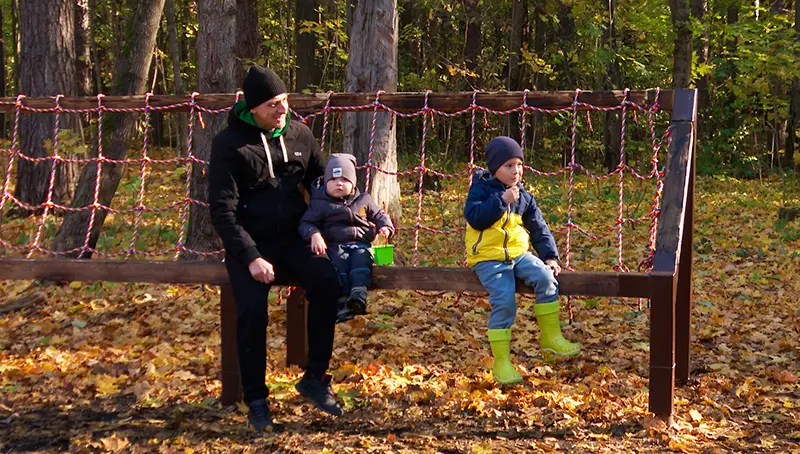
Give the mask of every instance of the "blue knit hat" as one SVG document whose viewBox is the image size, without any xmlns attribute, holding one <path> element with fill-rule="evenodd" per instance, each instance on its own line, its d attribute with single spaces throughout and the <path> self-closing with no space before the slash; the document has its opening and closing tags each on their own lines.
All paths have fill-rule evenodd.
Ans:
<svg viewBox="0 0 800 454">
<path fill-rule="evenodd" d="M 498 136 L 490 141 L 486 147 L 486 156 L 487 168 L 493 176 L 498 168 L 511 158 L 520 158 L 524 163 L 524 154 L 519 144 L 512 138 L 505 136 Z"/>
</svg>

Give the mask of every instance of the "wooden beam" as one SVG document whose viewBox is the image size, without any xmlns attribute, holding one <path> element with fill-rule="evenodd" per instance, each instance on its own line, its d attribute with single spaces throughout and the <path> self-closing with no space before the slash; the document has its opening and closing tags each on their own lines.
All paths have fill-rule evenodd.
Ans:
<svg viewBox="0 0 800 454">
<path fill-rule="evenodd" d="M 174 261 L 96 260 L 61 259 L 31 259 L 5 258 L 0 260 L 0 279 L 31 280 L 138 282 L 157 283 L 227 285 L 229 280 L 222 262 Z M 428 291 L 483 292 L 483 288 L 474 273 L 470 269 L 454 267 L 375 267 L 373 274 L 373 289 L 408 289 Z M 649 297 L 649 276 L 643 273 L 590 272 L 564 272 L 558 277 L 561 294 L 570 295 Z M 532 289 L 518 282 L 518 293 L 534 293 Z M 275 285 L 288 285 L 291 283 L 278 281 Z"/>
<path fill-rule="evenodd" d="M 472 101 L 473 92 L 440 92 L 428 94 L 429 107 L 440 111 L 453 112 L 468 108 Z M 532 91 L 527 94 L 528 106 L 546 109 L 557 109 L 572 106 L 575 91 L 560 91 L 552 92 Z M 525 92 L 479 92 L 476 104 L 494 110 L 508 110 L 521 106 Z M 423 108 L 425 94 L 411 92 L 381 94 L 381 102 L 390 108 L 404 112 L 418 111 Z M 327 101 L 327 93 L 310 94 L 291 93 L 289 103 L 295 111 L 306 114 L 322 110 Z M 578 100 L 598 107 L 609 107 L 618 106 L 624 98 L 624 92 L 619 90 L 609 91 L 582 91 Z M 332 107 L 349 107 L 367 105 L 364 110 L 372 110 L 371 104 L 375 99 L 375 93 L 333 93 L 330 98 Z M 223 109 L 231 106 L 236 98 L 233 93 L 219 94 L 200 94 L 195 99 L 198 105 L 208 109 Z M 135 96 L 104 96 L 103 105 L 109 109 L 145 108 L 145 95 Z M 152 95 L 150 99 L 150 106 L 157 109 L 164 107 L 190 103 L 191 95 Z M 59 101 L 63 109 L 92 109 L 98 106 L 97 97 L 64 97 Z M 55 107 L 55 97 L 33 97 L 22 99 L 23 106 L 39 109 L 50 109 Z M 651 105 L 655 97 L 656 90 L 629 91 L 629 100 L 641 105 Z M 659 97 L 659 107 L 665 111 L 672 110 L 673 90 L 661 90 Z M 16 99 L 12 97 L 0 98 L 0 112 L 14 112 Z M 167 111 L 190 111 L 190 105 L 179 105 Z"/>
<path fill-rule="evenodd" d="M 689 122 L 672 122 L 672 140 L 669 147 L 670 159 L 664 183 L 664 189 L 658 223 L 658 228 L 654 261 L 654 271 L 664 271 L 675 273 L 677 269 L 683 231 L 689 187 L 689 177 L 694 135 L 693 124 Z"/>
</svg>

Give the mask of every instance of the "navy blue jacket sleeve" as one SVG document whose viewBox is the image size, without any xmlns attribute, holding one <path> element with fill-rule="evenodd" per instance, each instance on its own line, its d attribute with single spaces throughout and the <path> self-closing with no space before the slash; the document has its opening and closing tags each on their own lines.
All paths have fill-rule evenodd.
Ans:
<svg viewBox="0 0 800 454">
<path fill-rule="evenodd" d="M 312 199 L 310 205 L 301 219 L 298 226 L 298 230 L 301 237 L 306 241 L 310 241 L 312 235 L 320 231 L 324 216 L 322 204 Z"/>
<path fill-rule="evenodd" d="M 530 239 L 533 247 L 541 260 L 555 259 L 559 259 L 556 242 L 541 213 L 532 194 L 526 191 L 525 194 L 532 200 L 523 215 L 523 224 L 530 234 Z"/>
<path fill-rule="evenodd" d="M 508 205 L 502 200 L 502 193 L 498 193 L 492 194 L 488 185 L 484 184 L 480 180 L 476 179 L 470 189 L 468 195 L 464 211 L 464 215 L 469 225 L 476 230 L 484 230 L 488 228 L 502 217 L 503 213 L 508 209 Z"/>
</svg>

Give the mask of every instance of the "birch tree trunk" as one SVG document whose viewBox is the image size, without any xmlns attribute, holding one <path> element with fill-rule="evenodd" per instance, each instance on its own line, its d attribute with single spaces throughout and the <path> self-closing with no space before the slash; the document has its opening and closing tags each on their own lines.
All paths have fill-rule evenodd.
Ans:
<svg viewBox="0 0 800 454">
<path fill-rule="evenodd" d="M 197 41 L 198 75 L 198 88 L 201 93 L 226 93 L 234 91 L 237 85 L 236 40 L 237 33 L 231 32 L 237 28 L 237 0 L 198 0 L 198 23 L 199 29 Z M 212 225 L 208 208 L 192 204 L 188 234 L 186 245 L 191 249 L 202 251 L 209 251 L 221 249 L 221 243 Z M 208 162 L 210 158 L 212 138 L 227 126 L 227 114 L 204 115 L 206 127 L 202 129 L 196 129 L 194 156 Z M 208 189 L 207 166 L 194 165 L 192 175 L 191 198 L 206 202 Z M 182 254 L 183 259 L 198 258 L 193 254 Z M 213 261 L 220 258 L 207 257 Z"/>
<path fill-rule="evenodd" d="M 130 32 L 126 38 L 125 46 L 121 46 L 121 58 L 117 62 L 112 95 L 143 95 L 148 85 L 148 77 L 158 30 L 164 7 L 165 0 L 140 0 L 133 17 Z M 137 114 L 105 114 L 103 128 L 108 132 L 109 142 L 104 144 L 104 156 L 111 159 L 120 160 L 127 158 L 136 125 Z M 83 246 L 91 214 L 90 209 L 67 214 L 56 236 L 53 246 L 56 251 L 65 251 Z M 91 163 L 83 168 L 71 207 L 91 206 L 94 202 L 97 167 L 95 163 Z M 124 165 L 103 163 L 98 202 L 108 207 L 111 203 L 124 171 Z M 107 212 L 98 208 L 88 246 L 92 248 L 96 246 Z M 91 256 L 90 252 L 84 252 L 83 257 Z M 70 255 L 79 256 L 79 252 Z"/>
<path fill-rule="evenodd" d="M 348 91 L 374 93 L 379 89 L 390 93 L 396 91 L 397 83 L 398 20 L 396 0 L 359 1 L 354 12 L 351 39 L 351 46 L 347 65 L 348 77 Z M 344 151 L 355 155 L 360 165 L 367 161 L 373 115 L 371 111 L 346 114 L 343 119 Z M 389 171 L 397 171 L 396 131 L 390 114 L 380 111 L 377 116 L 372 164 Z M 386 206 L 396 220 L 400 218 L 400 187 L 395 176 L 372 170 L 372 181 L 370 193 L 380 206 Z M 363 189 L 365 184 L 365 171 L 359 171 L 359 187 Z"/>
</svg>

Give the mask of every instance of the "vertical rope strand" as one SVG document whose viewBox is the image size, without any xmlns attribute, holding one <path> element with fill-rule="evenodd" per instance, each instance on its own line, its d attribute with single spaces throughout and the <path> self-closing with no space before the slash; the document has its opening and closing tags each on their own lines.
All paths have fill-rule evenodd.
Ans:
<svg viewBox="0 0 800 454">
<path fill-rule="evenodd" d="M 420 149 L 420 164 L 418 168 L 419 172 L 418 185 L 418 196 L 417 211 L 414 230 L 413 261 L 413 267 L 416 267 L 418 263 L 418 252 L 419 238 L 421 226 L 423 195 L 423 181 L 426 170 L 425 164 L 426 158 L 426 142 L 428 130 L 428 118 L 431 114 L 428 106 L 430 90 L 426 90 L 424 100 L 424 104 L 422 116 L 422 133 Z"/>
<path fill-rule="evenodd" d="M 135 244 L 138 238 L 139 229 L 141 224 L 142 213 L 147 209 L 144 204 L 145 186 L 147 171 L 147 167 L 150 160 L 148 153 L 149 140 L 151 125 L 151 113 L 150 98 L 153 94 L 149 91 L 145 96 L 144 128 L 141 152 L 141 158 L 139 190 L 135 212 L 135 217 L 134 226 L 128 250 L 126 253 L 126 258 L 135 253 Z"/>
<path fill-rule="evenodd" d="M 14 163 L 19 154 L 19 128 L 22 106 L 22 100 L 25 96 L 21 94 L 17 96 L 15 103 L 14 120 L 12 133 L 11 152 L 7 166 L 2 193 L 2 199 L 0 199 L 0 223 L 2 223 L 2 212 L 9 197 L 10 196 L 9 189 Z"/>
<path fill-rule="evenodd" d="M 375 137 L 377 117 L 378 110 L 380 106 L 380 97 L 384 90 L 377 90 L 375 99 L 373 102 L 373 114 L 372 118 L 369 142 L 367 161 L 365 164 L 366 166 L 365 193 L 369 193 L 370 191 L 372 163 L 374 148 Z"/>
<path fill-rule="evenodd" d="M 618 171 L 618 201 L 617 224 L 617 269 L 622 272 L 627 272 L 628 270 L 623 261 L 623 241 L 624 189 L 625 157 L 627 118 L 627 113 L 629 89 L 625 88 L 622 104 L 621 121 L 621 138 Z"/>
<path fill-rule="evenodd" d="M 522 112 L 520 116 L 520 131 L 521 137 L 520 142 L 520 146 L 523 151 L 523 157 L 526 146 L 527 120 L 527 116 L 528 110 L 527 101 L 529 90 L 525 88 L 524 92 L 523 99 L 522 105 L 521 103 Z"/>
<path fill-rule="evenodd" d="M 565 270 L 572 270 L 571 265 L 571 236 L 574 225 L 573 220 L 576 158 L 577 135 L 578 115 L 578 100 L 581 90 L 576 88 L 572 106 L 572 114 L 570 161 L 568 166 L 569 172 L 568 205 L 566 228 L 565 253 Z"/>
<path fill-rule="evenodd" d="M 50 171 L 49 181 L 45 205 L 41 220 L 34 239 L 26 258 L 30 258 L 35 250 L 41 250 L 39 243 L 46 224 L 47 218 L 50 210 L 53 206 L 53 198 L 58 164 L 61 159 L 59 152 L 60 152 L 60 128 L 61 116 L 63 112 L 60 103 L 63 94 L 58 94 L 55 99 L 55 121 L 53 135 L 53 153 Z"/>
<path fill-rule="evenodd" d="M 196 97 L 200 94 L 194 91 L 191 95 L 188 133 L 187 144 L 187 157 L 184 198 L 181 208 L 181 221 L 179 234 L 174 259 L 177 260 L 185 249 L 186 236 L 191 200 L 191 186 L 193 162 L 195 158 L 193 151 L 193 135 L 194 123 L 198 115 Z"/>
<path fill-rule="evenodd" d="M 328 132 L 329 121 L 329 114 L 331 110 L 330 106 L 331 98 L 333 91 L 328 91 L 325 105 L 323 109 L 323 122 L 322 135 L 320 143 L 320 153 L 324 155 L 325 154 L 325 150 Z"/>
<path fill-rule="evenodd" d="M 101 103 L 105 95 L 99 93 L 97 96 L 98 104 L 97 108 L 98 116 L 98 153 L 96 165 L 95 187 L 94 190 L 93 203 L 90 210 L 90 218 L 88 223 L 87 230 L 81 252 L 78 258 L 82 258 L 86 254 L 91 252 L 89 244 L 96 217 L 96 212 L 100 205 L 99 200 L 100 187 L 102 172 L 102 165 L 105 160 L 103 149 L 103 113 L 106 107 Z"/>
</svg>

